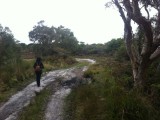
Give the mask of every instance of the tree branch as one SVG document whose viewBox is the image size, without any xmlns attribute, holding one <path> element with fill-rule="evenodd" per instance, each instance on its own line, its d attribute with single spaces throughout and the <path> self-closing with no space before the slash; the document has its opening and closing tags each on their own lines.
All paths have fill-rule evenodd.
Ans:
<svg viewBox="0 0 160 120">
<path fill-rule="evenodd" d="M 154 34 L 153 39 L 153 44 L 154 46 L 153 51 L 155 51 L 160 44 L 160 10 L 158 10 L 158 15 L 154 18 L 155 22 Z M 152 19 L 152 21 L 153 21 L 153 20 Z"/>
<path fill-rule="evenodd" d="M 149 21 L 150 16 L 149 12 L 147 8 L 147 5 L 144 6 L 146 13 L 147 11 L 147 16 L 148 14 L 147 18 Z"/>
<path fill-rule="evenodd" d="M 145 36 L 145 40 L 143 46 L 141 54 L 143 56 L 150 56 L 152 48 L 153 38 L 153 34 L 152 29 L 151 22 L 149 21 L 141 14 L 138 2 L 140 0 L 133 0 L 132 3 L 132 7 L 130 1 L 126 0 L 124 0 L 124 5 L 127 10 L 127 12 L 130 18 L 143 28 Z"/>
<path fill-rule="evenodd" d="M 127 22 L 126 17 L 122 8 L 118 1 L 119 0 L 114 0 L 114 2 L 118 9 L 121 17 L 122 17 L 122 19 L 124 22 L 125 24 L 126 20 Z"/>
<path fill-rule="evenodd" d="M 160 57 L 160 47 L 158 47 L 155 51 L 150 57 L 150 60 L 153 61 L 158 58 Z"/>
</svg>

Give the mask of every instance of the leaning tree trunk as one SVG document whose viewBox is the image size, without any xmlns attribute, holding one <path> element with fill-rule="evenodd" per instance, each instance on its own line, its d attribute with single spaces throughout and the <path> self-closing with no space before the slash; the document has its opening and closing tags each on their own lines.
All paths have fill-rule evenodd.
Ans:
<svg viewBox="0 0 160 120">
<path fill-rule="evenodd" d="M 148 62 L 139 64 L 138 66 L 137 63 L 132 63 L 132 67 L 134 82 L 134 88 L 136 88 L 144 90 L 147 88 L 147 75 L 150 63 L 149 60 Z"/>
<path fill-rule="evenodd" d="M 149 67 L 153 61 L 160 57 L 160 8 L 160 4 L 156 4 L 154 1 L 150 1 L 152 2 L 151 8 L 152 7 L 157 10 L 158 14 L 157 13 L 157 17 L 151 18 L 148 11 L 149 11 L 149 6 L 148 8 L 147 3 L 142 3 L 140 4 L 140 0 L 112 0 L 112 1 L 116 6 L 118 9 L 122 19 L 124 23 L 124 38 L 127 50 L 129 56 L 131 61 L 133 74 L 134 80 L 134 87 L 137 88 L 145 88 L 147 80 L 147 72 Z M 141 51 L 137 51 L 137 50 L 135 46 L 137 45 L 133 43 L 134 37 L 134 36 L 131 25 L 131 20 L 135 22 L 141 29 L 144 35 L 144 38 L 142 46 Z M 141 6 L 145 8 L 144 9 L 146 12 L 148 16 L 143 16 L 141 10 L 142 10 Z M 144 6 L 140 5 L 142 4 L 144 4 Z M 153 22 L 154 20 L 154 24 L 152 24 Z"/>
</svg>

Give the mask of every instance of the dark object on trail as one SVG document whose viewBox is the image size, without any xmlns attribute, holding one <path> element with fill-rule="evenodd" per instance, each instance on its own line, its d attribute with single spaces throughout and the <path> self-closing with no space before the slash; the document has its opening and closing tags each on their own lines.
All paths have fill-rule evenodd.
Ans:
<svg viewBox="0 0 160 120">
<path fill-rule="evenodd" d="M 36 76 L 36 78 L 37 86 L 40 87 L 40 80 L 42 72 L 42 70 L 44 67 L 43 63 L 42 62 L 40 57 L 37 57 L 36 61 L 33 66 Z"/>
</svg>

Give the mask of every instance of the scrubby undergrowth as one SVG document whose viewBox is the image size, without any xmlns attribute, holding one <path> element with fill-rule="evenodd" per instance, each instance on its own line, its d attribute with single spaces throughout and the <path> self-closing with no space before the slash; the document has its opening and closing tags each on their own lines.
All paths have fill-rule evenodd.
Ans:
<svg viewBox="0 0 160 120">
<path fill-rule="evenodd" d="M 149 95 L 145 95 L 134 90 L 133 87 L 133 80 L 132 76 L 130 63 L 126 61 L 126 62 L 121 63 L 108 58 L 102 58 L 98 60 L 97 64 L 96 64 L 92 66 L 85 72 L 84 77 L 91 78 L 93 82 L 92 83 L 87 85 L 83 85 L 79 87 L 74 89 L 71 93 L 66 99 L 66 103 L 64 115 L 64 120 L 158 120 L 160 116 L 159 113 L 158 109 L 156 109 L 152 103 Z"/>
<path fill-rule="evenodd" d="M 12 63 L 5 65 L 1 66 L 0 69 L 0 104 L 5 101 L 13 94 L 17 91 L 21 90 L 23 88 L 30 83 L 34 81 L 35 81 L 35 76 L 33 68 L 33 65 L 35 61 L 35 59 L 16 59 L 12 61 Z M 42 58 L 44 65 L 45 69 L 44 67 L 43 74 L 44 74 L 48 71 L 56 69 L 64 68 L 77 64 L 77 62 L 74 58 L 67 56 L 52 56 L 48 57 Z"/>
</svg>

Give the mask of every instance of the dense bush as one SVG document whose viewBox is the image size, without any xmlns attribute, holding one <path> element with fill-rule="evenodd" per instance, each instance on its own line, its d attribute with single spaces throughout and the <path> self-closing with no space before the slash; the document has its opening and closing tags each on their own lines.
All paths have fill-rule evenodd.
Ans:
<svg viewBox="0 0 160 120">
<path fill-rule="evenodd" d="M 52 69 L 64 68 L 72 65 L 78 62 L 72 57 L 67 55 L 56 55 L 54 56 L 49 56 L 44 58 L 44 61 L 45 63 L 50 65 L 51 66 L 52 66 L 51 70 Z"/>
<path fill-rule="evenodd" d="M 131 70 L 131 67 L 129 63 L 124 63 L 116 62 L 112 59 L 107 59 L 103 58 L 96 64 L 92 66 L 85 72 L 84 76 L 86 77 L 90 77 L 95 80 L 94 81 L 93 83 L 87 85 L 83 85 L 78 88 L 75 88 L 67 98 L 66 101 L 65 115 L 65 120 L 158 120 L 159 116 L 159 112 L 152 105 L 149 96 L 145 96 L 135 90 L 132 89 L 133 81 Z M 158 92 L 158 89 L 155 90 Z"/>
</svg>

